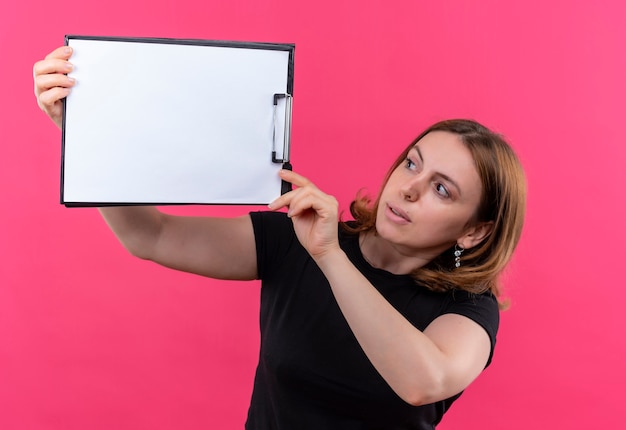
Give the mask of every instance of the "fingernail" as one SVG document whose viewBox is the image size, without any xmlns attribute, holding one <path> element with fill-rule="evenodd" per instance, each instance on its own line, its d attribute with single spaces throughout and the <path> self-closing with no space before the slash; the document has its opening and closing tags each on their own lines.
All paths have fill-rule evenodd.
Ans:
<svg viewBox="0 0 626 430">
<path fill-rule="evenodd" d="M 65 46 L 64 53 L 67 54 L 71 54 L 72 52 L 72 48 L 68 46 L 66 48 Z"/>
<path fill-rule="evenodd" d="M 68 81 L 72 84 L 75 84 L 76 81 L 75 78 L 69 77 L 69 76 L 67 77 Z"/>
<path fill-rule="evenodd" d="M 65 70 L 69 71 L 73 70 L 74 65 L 68 62 L 65 64 Z"/>
</svg>

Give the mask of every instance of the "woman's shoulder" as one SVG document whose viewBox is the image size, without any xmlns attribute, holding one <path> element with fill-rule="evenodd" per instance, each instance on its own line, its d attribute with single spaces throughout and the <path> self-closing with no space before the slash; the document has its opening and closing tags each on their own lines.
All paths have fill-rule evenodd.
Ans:
<svg viewBox="0 0 626 430">
<path fill-rule="evenodd" d="M 494 294 L 490 291 L 482 293 L 474 293 L 459 289 L 446 292 L 447 298 L 446 302 L 442 309 L 442 314 L 456 314 L 464 316 L 479 324 L 487 333 L 491 341 L 492 350 L 489 359 L 489 363 L 491 360 L 496 341 L 496 336 L 499 328 L 500 318 L 500 311 L 498 301 Z"/>
<path fill-rule="evenodd" d="M 499 323 L 499 307 L 497 299 L 491 291 L 480 293 L 474 293 L 460 289 L 453 289 L 444 293 L 445 297 L 442 309 L 442 313 L 458 313 L 469 317 L 475 320 L 484 320 L 491 325 L 495 326 L 496 330 Z"/>
<path fill-rule="evenodd" d="M 284 212 L 264 211 L 250 211 L 249 215 L 251 219 L 255 233 L 266 232 L 270 232 L 274 233 L 278 231 L 293 232 L 293 225 L 291 221 Z"/>
</svg>

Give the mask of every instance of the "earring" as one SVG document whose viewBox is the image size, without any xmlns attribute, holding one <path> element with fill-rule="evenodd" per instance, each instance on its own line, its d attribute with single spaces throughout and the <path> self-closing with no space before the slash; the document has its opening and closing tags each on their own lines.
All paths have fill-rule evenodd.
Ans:
<svg viewBox="0 0 626 430">
<path fill-rule="evenodd" d="M 465 249 L 461 246 L 457 244 L 455 244 L 455 249 L 454 253 L 455 259 L 455 267 L 458 268 L 461 266 L 461 258 L 460 258 L 462 254 Z"/>
</svg>

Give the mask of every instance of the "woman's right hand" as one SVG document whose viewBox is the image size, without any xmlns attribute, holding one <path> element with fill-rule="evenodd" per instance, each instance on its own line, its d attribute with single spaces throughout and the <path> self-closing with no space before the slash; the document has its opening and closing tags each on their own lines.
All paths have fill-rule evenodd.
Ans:
<svg viewBox="0 0 626 430">
<path fill-rule="evenodd" d="M 66 97 L 75 83 L 74 79 L 66 75 L 73 70 L 73 65 L 68 61 L 72 54 L 72 49 L 68 46 L 64 46 L 56 49 L 49 54 L 42 60 L 35 63 L 33 68 L 34 84 L 34 90 L 39 107 L 46 113 L 59 128 L 61 128 L 63 111 L 63 104 L 62 99 Z"/>
</svg>

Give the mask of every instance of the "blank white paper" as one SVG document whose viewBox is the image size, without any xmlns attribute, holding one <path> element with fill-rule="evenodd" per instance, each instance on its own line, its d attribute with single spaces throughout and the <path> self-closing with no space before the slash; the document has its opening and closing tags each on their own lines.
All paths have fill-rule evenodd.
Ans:
<svg viewBox="0 0 626 430">
<path fill-rule="evenodd" d="M 282 157 L 283 141 L 274 144 L 275 134 L 284 139 L 285 103 L 280 103 L 276 113 L 272 96 L 287 93 L 290 52 L 284 50 L 111 40 L 68 38 L 68 44 L 75 50 L 71 60 L 75 67 L 71 75 L 77 83 L 66 100 L 63 132 L 64 136 L 62 200 L 67 204 L 143 204 L 266 204 L 280 195 L 281 182 L 277 174 L 282 164 L 272 162 L 272 150 Z"/>
</svg>

